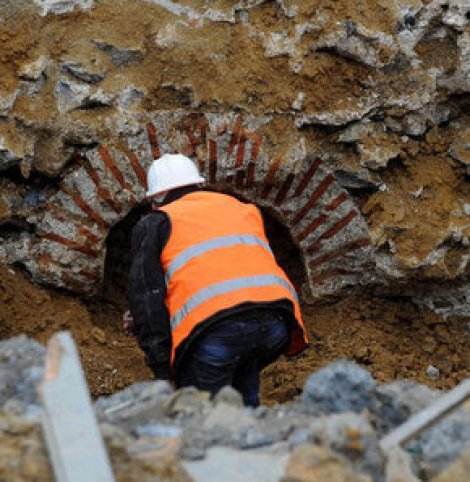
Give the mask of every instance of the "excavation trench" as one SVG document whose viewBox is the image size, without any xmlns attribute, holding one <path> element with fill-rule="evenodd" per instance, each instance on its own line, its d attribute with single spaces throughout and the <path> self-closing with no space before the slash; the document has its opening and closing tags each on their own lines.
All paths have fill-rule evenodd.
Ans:
<svg viewBox="0 0 470 482">
<path fill-rule="evenodd" d="M 304 317 L 312 342 L 311 349 L 292 359 L 282 358 L 263 372 L 262 397 L 264 403 L 284 402 L 299 394 L 309 373 L 336 358 L 349 358 L 367 367 L 379 381 L 401 378 L 410 378 L 441 388 L 449 388 L 468 375 L 469 348 L 467 342 L 468 320 L 455 318 L 446 320 L 430 312 L 417 307 L 406 297 L 375 296 L 372 291 L 353 287 L 343 295 L 310 305 L 303 304 Z M 121 332 L 120 321 L 123 311 L 127 309 L 126 290 L 132 228 L 148 208 L 140 207 L 133 210 L 111 229 L 107 238 L 107 252 L 103 289 L 94 299 L 81 298 L 64 291 L 41 287 L 31 282 L 27 273 L 15 266 L 11 268 L 0 267 L 0 302 L 4 308 L 0 314 L 0 339 L 24 333 L 44 343 L 56 330 L 70 330 L 76 339 L 92 393 L 95 397 L 112 393 L 138 380 L 151 379 L 151 374 L 144 364 L 142 353 L 132 338 L 125 337 Z M 288 229 L 267 211 L 263 211 L 268 237 L 278 260 L 298 289 L 305 282 L 306 276 L 300 252 L 293 242 Z M 431 378 L 425 373 L 430 364 L 440 371 L 439 377 Z"/>
</svg>

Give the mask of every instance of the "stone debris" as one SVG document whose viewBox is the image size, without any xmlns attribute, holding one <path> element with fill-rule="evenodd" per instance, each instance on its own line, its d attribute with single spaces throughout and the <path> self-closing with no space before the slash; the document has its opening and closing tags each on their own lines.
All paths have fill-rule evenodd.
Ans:
<svg viewBox="0 0 470 482">
<path fill-rule="evenodd" d="M 37 411 L 39 405 L 39 401 L 36 389 L 36 384 L 42 380 L 44 369 L 45 347 L 23 335 L 14 338 L 0 341 L 0 408 L 9 413 L 25 415 L 32 414 Z"/>
<path fill-rule="evenodd" d="M 113 228 L 141 209 L 145 196 L 145 173 L 152 159 L 166 152 L 182 152 L 197 162 L 210 188 L 235 194 L 262 207 L 285 227 L 306 269 L 299 282 L 303 299 L 313 303 L 361 290 L 364 297 L 376 289 L 411 300 L 416 309 L 450 319 L 470 316 L 470 288 L 468 282 L 470 234 L 468 177 L 470 173 L 469 125 L 470 59 L 469 5 L 467 0 L 330 1 L 296 0 L 184 1 L 162 0 L 1 0 L 0 54 L 3 70 L 0 85 L 0 211 L 0 263 L 26 267 L 34 281 L 86 295 L 99 293 L 106 277 L 106 257 Z M 281 443 L 285 460 L 295 448 L 319 440 L 337 455 L 348 458 L 351 470 L 376 479 L 384 471 L 373 449 L 377 439 L 437 398 L 439 393 L 408 381 L 377 385 L 365 369 L 341 360 L 312 374 L 298 400 L 285 406 L 247 410 L 235 393 L 225 390 L 212 402 L 206 394 L 189 389 L 176 392 L 166 383 L 138 384 L 95 403 L 100 421 L 123 430 L 138 454 L 159 452 L 158 440 L 168 442 L 168 461 L 175 446 L 181 460 L 206 461 L 219 449 L 231 464 L 240 452 L 264 451 Z M 0 342 L 0 404 L 5 412 L 33 418 L 38 409 L 34 386 L 42 374 L 41 348 L 22 338 Z M 467 414 L 462 408 L 406 446 L 415 474 L 429 478 L 445 468 L 468 442 Z M 418 370 L 438 382 L 456 367 L 441 365 L 437 354 Z M 292 478 L 308 477 L 324 465 L 319 454 L 319 463 L 288 474 Z M 363 451 L 347 452 L 349 425 Z M 354 358 L 366 364 L 370 351 L 361 345 Z M 98 328 L 91 335 L 102 347 L 110 342 Z M 425 342 L 423 350 L 431 356 L 434 350 Z"/>
<path fill-rule="evenodd" d="M 239 395 L 228 386 L 212 401 L 207 394 L 189 387 L 175 392 L 167 382 L 140 382 L 95 402 L 95 410 L 118 480 L 131 480 L 132 472 L 147 474 L 160 470 L 170 480 L 193 480 L 197 481 L 226 480 L 304 481 L 317 480 L 346 480 L 399 482 L 395 475 L 403 466 L 409 470 L 407 481 L 428 481 L 448 471 L 452 474 L 466 464 L 465 451 L 470 449 L 470 411 L 466 405 L 454 411 L 406 445 L 399 454 L 386 460 L 380 451 L 378 442 L 380 438 L 437 399 L 439 392 L 412 382 L 395 382 L 377 385 L 367 371 L 350 362 L 342 360 L 330 364 L 310 376 L 299 399 L 282 405 L 262 406 L 255 409 L 241 406 Z M 30 446 L 19 438 L 21 433 L 27 438 L 35 434 L 33 442 L 41 468 L 37 468 L 38 473 L 49 473 L 49 467 L 37 427 L 30 424 L 38 422 L 40 410 L 33 386 L 41 379 L 44 348 L 24 336 L 0 342 L 0 409 L 4 414 L 0 420 L 0 434 L 9 455 L 0 454 L 0 475 L 22 457 L 23 449 L 10 447 Z M 14 480 L 21 480 L 25 465 L 17 464 Z M 22 427 L 19 431 L 12 428 L 12 421 Z M 327 396 L 328 388 L 333 390 L 331 398 Z"/>
<path fill-rule="evenodd" d="M 432 482 L 467 482 L 470 471 L 470 451 L 465 451 L 456 461 L 438 475 L 432 479 Z"/>
<path fill-rule="evenodd" d="M 343 361 L 337 361 L 311 375 L 307 381 L 302 395 L 301 402 L 305 408 L 316 413 L 336 413 L 352 411 L 358 413 L 367 408 L 371 400 L 370 394 L 375 387 L 374 381 L 371 375 L 365 370 L 353 364 Z"/>
<path fill-rule="evenodd" d="M 40 55 L 37 59 L 30 63 L 26 63 L 22 65 L 18 71 L 19 78 L 24 80 L 31 81 L 35 81 L 39 80 L 42 75 L 44 75 L 51 61 L 49 57 L 45 55 Z"/>
<path fill-rule="evenodd" d="M 432 365 L 429 365 L 426 370 L 426 374 L 430 377 L 432 378 L 436 378 L 439 377 L 440 371 L 439 373 L 439 369 Z"/>
<path fill-rule="evenodd" d="M 38 6 L 42 7 L 41 15 L 45 16 L 49 14 L 63 14 L 72 12 L 77 7 L 84 9 L 89 9 L 94 5 L 94 0 L 33 0 Z"/>
<path fill-rule="evenodd" d="M 105 77 L 107 73 L 101 72 L 93 72 L 88 69 L 79 62 L 64 62 L 62 66 L 63 70 L 68 73 L 80 80 L 87 83 L 92 84 L 101 82 Z"/>
<path fill-rule="evenodd" d="M 370 482 L 373 480 L 368 476 L 362 475 L 355 473 L 352 467 L 347 460 L 336 453 L 324 447 L 309 444 L 305 444 L 296 448 L 289 459 L 285 475 L 280 482 Z"/>
</svg>

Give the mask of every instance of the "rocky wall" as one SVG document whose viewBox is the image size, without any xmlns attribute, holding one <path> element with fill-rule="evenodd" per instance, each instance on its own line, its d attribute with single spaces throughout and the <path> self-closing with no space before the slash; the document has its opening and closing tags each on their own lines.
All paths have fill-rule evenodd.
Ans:
<svg viewBox="0 0 470 482">
<path fill-rule="evenodd" d="M 103 283 L 108 236 L 113 227 L 144 202 L 146 167 L 163 152 L 182 152 L 196 160 L 210 187 L 253 201 L 287 227 L 304 260 L 307 276 L 303 297 L 313 299 L 342 292 L 347 287 L 361 285 L 402 293 L 444 315 L 469 315 L 470 161 L 470 4 L 464 0 L 398 0 L 378 1 L 288 0 L 266 1 L 185 0 L 111 1 L 0 0 L 0 55 L 3 71 L 0 81 L 0 262 L 24 264 L 35 280 L 81 293 L 95 294 Z"/>
</svg>

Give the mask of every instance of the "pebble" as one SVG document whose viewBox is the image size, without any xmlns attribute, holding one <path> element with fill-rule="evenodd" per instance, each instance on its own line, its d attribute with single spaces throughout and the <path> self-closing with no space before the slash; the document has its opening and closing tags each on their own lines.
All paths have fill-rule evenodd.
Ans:
<svg viewBox="0 0 470 482">
<path fill-rule="evenodd" d="M 438 378 L 440 374 L 439 369 L 436 367 L 432 365 L 429 365 L 426 369 L 426 375 L 432 378 Z"/>
<path fill-rule="evenodd" d="M 91 334 L 93 338 L 99 342 L 101 344 L 106 344 L 106 333 L 101 329 L 97 327 L 93 327 L 92 331 L 91 329 Z"/>
</svg>

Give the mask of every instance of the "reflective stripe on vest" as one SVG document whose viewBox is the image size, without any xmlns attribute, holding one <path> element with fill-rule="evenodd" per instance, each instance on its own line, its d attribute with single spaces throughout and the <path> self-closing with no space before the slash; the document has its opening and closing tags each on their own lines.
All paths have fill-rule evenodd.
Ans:
<svg viewBox="0 0 470 482">
<path fill-rule="evenodd" d="M 165 303 L 169 313 L 172 332 L 172 364 L 179 348 L 198 326 L 218 313 L 248 302 L 257 303 L 270 303 L 283 299 L 291 303 L 293 309 L 291 342 L 285 353 L 293 356 L 307 346 L 307 335 L 303 322 L 296 292 L 287 276 L 277 263 L 268 242 L 261 213 L 254 205 L 243 203 L 230 196 L 220 193 L 197 191 L 186 195 L 160 208 L 169 218 L 171 229 L 169 238 L 160 256 L 167 284 Z"/>
<path fill-rule="evenodd" d="M 189 313 L 203 303 L 219 295 L 242 289 L 261 287 L 276 285 L 280 285 L 288 290 L 295 300 L 298 302 L 297 294 L 292 286 L 286 280 L 279 276 L 275 275 L 256 275 L 258 276 L 243 277 L 214 284 L 203 289 L 195 294 L 177 311 L 170 321 L 173 330 L 178 326 Z"/>
<path fill-rule="evenodd" d="M 168 266 L 165 278 L 167 285 L 174 273 L 183 267 L 187 262 L 196 257 L 212 250 L 216 249 L 241 245 L 261 246 L 265 249 L 272 255 L 273 254 L 268 244 L 257 236 L 251 235 L 238 234 L 214 238 L 190 247 L 177 256 Z"/>
</svg>

